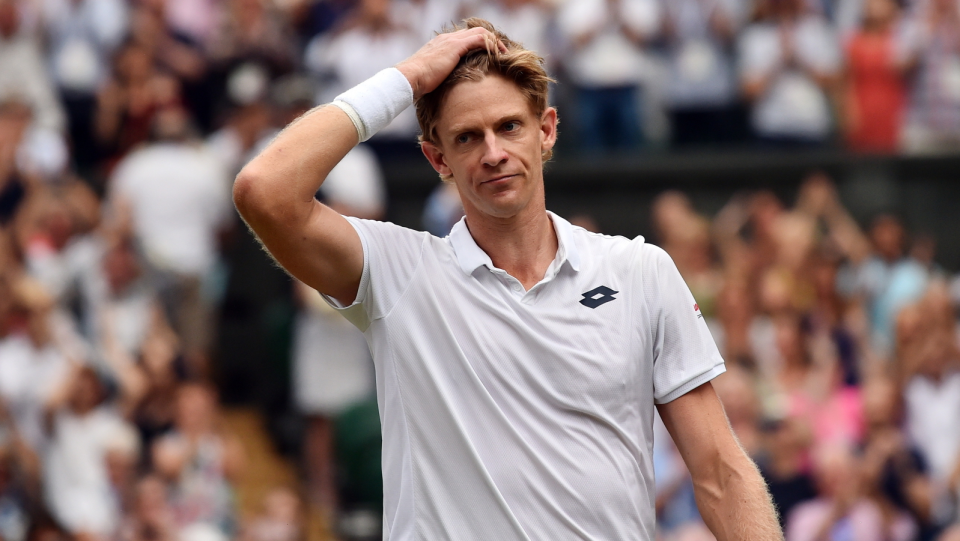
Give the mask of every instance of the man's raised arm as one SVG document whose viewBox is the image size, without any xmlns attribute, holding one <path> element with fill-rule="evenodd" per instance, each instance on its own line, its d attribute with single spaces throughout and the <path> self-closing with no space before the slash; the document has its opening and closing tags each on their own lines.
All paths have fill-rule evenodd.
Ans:
<svg viewBox="0 0 960 541">
<path fill-rule="evenodd" d="M 362 247 L 357 233 L 344 217 L 313 199 L 314 195 L 329 173 L 358 142 L 371 136 L 414 100 L 436 88 L 454 69 L 462 56 L 473 49 L 497 47 L 496 37 L 482 27 L 437 36 L 411 57 L 395 67 L 406 80 L 406 87 L 395 71 L 384 72 L 342 95 L 330 106 L 318 107 L 291 123 L 253 160 L 245 166 L 236 179 L 233 194 L 238 211 L 269 252 L 286 270 L 306 284 L 348 305 L 355 299 L 361 278 L 363 263 Z"/>
</svg>

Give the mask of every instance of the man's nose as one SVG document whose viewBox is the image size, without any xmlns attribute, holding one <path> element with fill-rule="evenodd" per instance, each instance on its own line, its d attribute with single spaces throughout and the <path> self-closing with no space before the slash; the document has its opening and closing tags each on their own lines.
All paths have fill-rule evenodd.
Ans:
<svg viewBox="0 0 960 541">
<path fill-rule="evenodd" d="M 482 164 L 489 166 L 494 167 L 502 163 L 507 160 L 508 156 L 496 134 L 492 133 L 486 133 L 484 139 L 484 152 L 482 158 Z"/>
</svg>

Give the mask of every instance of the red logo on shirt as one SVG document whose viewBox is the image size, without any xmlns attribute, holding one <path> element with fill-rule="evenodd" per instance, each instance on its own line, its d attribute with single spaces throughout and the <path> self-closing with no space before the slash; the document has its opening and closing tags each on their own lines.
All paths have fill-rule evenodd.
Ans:
<svg viewBox="0 0 960 541">
<path fill-rule="evenodd" d="M 699 306 L 696 302 L 694 305 L 694 310 L 698 312 L 700 311 Z"/>
</svg>

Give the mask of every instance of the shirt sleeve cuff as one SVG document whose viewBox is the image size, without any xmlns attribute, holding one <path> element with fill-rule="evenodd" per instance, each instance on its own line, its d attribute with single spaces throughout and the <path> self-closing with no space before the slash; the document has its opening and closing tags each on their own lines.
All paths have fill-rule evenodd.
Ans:
<svg viewBox="0 0 960 541">
<path fill-rule="evenodd" d="M 668 403 L 680 397 L 707 382 L 710 381 L 726 371 L 725 364 L 722 362 L 709 370 L 691 379 L 677 387 L 663 396 L 655 400 L 655 404 L 663 404 Z"/>
</svg>

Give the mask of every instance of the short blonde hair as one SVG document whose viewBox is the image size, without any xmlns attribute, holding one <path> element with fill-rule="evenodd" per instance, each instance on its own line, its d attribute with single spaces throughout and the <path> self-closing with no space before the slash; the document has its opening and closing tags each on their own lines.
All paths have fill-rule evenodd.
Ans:
<svg viewBox="0 0 960 541">
<path fill-rule="evenodd" d="M 538 117 L 544 113 L 548 106 L 549 83 L 554 82 L 545 71 L 543 58 L 535 52 L 524 48 L 521 44 L 513 41 L 487 21 L 480 18 L 467 18 L 460 24 L 444 30 L 444 33 L 479 27 L 484 28 L 495 34 L 508 51 L 477 49 L 463 56 L 458 64 L 451 73 L 435 90 L 422 96 L 416 103 L 416 112 L 421 132 L 419 141 L 437 144 L 436 126 L 439 120 L 439 112 L 447 95 L 454 86 L 466 81 L 479 81 L 489 75 L 497 75 L 513 82 L 528 101 L 532 111 Z M 552 149 L 543 153 L 543 162 L 549 160 L 553 154 Z"/>
</svg>

